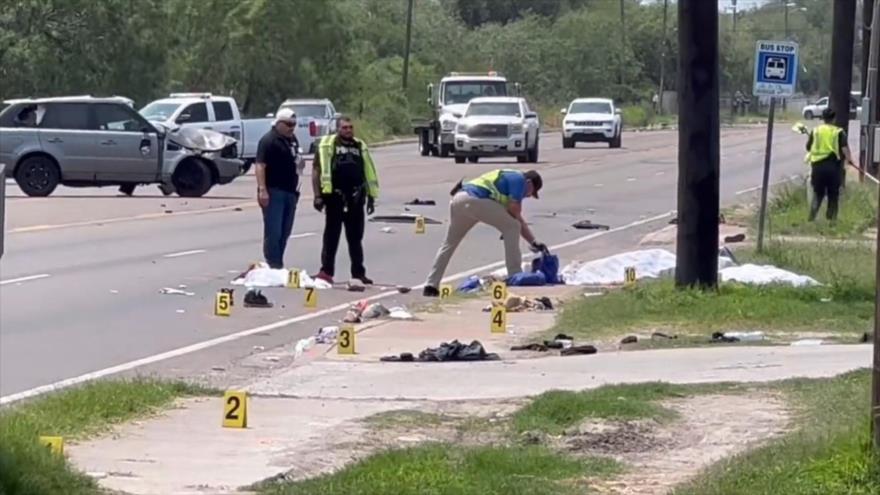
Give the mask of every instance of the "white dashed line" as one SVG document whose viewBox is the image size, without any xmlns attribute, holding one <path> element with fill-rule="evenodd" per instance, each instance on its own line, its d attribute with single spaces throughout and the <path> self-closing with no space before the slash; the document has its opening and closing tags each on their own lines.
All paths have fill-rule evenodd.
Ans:
<svg viewBox="0 0 880 495">
<path fill-rule="evenodd" d="M 199 250 L 194 250 L 178 252 L 174 253 L 167 254 L 162 257 L 166 258 L 175 258 L 205 253 L 207 251 L 203 249 L 197 249 Z"/>
<path fill-rule="evenodd" d="M 5 280 L 0 281 L 0 285 L 4 285 L 29 281 L 41 279 L 50 277 L 50 274 L 40 274 L 36 275 L 28 276 Z"/>
</svg>

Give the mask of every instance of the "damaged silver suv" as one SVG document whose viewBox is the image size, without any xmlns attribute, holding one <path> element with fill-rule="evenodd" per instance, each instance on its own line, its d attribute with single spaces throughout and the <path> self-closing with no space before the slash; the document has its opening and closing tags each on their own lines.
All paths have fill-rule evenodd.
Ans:
<svg viewBox="0 0 880 495">
<path fill-rule="evenodd" d="M 74 187 L 119 186 L 121 191 L 130 195 L 138 184 L 158 184 L 165 195 L 175 192 L 182 197 L 199 197 L 205 194 L 216 184 L 226 184 L 241 175 L 243 162 L 237 159 L 236 140 L 217 132 L 201 129 L 170 129 L 148 121 L 132 108 L 128 98 L 80 96 L 5 101 L 8 106 L 0 113 L 0 161 L 8 164 L 6 175 L 13 177 L 23 192 L 30 196 L 48 196 L 61 184 Z"/>
</svg>

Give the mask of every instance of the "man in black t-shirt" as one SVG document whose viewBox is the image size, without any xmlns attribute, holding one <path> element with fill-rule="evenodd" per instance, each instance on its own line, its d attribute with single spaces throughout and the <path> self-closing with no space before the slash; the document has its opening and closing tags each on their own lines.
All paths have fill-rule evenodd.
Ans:
<svg viewBox="0 0 880 495">
<path fill-rule="evenodd" d="M 290 109 L 281 109 L 276 116 L 274 126 L 261 138 L 258 147 L 255 169 L 258 186 L 258 202 L 262 210 L 264 227 L 264 239 L 263 248 L 265 260 L 271 268 L 279 269 L 284 267 L 283 255 L 292 230 L 296 207 L 299 196 L 299 169 L 302 165 L 302 159 L 298 154 L 298 143 L 294 135 L 296 124 L 296 114 Z"/>
</svg>

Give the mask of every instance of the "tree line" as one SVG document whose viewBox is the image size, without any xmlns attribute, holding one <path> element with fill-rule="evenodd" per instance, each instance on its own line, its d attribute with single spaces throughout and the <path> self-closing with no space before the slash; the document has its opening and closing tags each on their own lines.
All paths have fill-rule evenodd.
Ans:
<svg viewBox="0 0 880 495">
<path fill-rule="evenodd" d="M 411 116 L 426 115 L 425 86 L 450 71 L 498 71 L 519 82 L 535 107 L 553 109 L 576 96 L 611 96 L 629 105 L 647 104 L 659 88 L 662 71 L 667 89 L 675 89 L 677 65 L 676 4 L 669 0 L 665 35 L 663 27 L 664 0 L 415 0 L 408 90 L 401 89 L 406 27 L 407 0 L 0 0 L 0 98 L 72 94 L 125 95 L 142 104 L 173 91 L 207 91 L 235 96 L 246 115 L 260 115 L 272 111 L 287 97 L 329 97 L 341 108 L 386 133 L 406 133 Z M 784 3 L 769 0 L 765 5 L 736 13 L 720 11 L 722 92 L 750 92 L 755 41 L 785 37 Z M 788 35 L 801 43 L 800 88 L 808 94 L 827 92 L 831 25 L 831 3 L 826 0 L 796 0 L 788 10 Z"/>
</svg>

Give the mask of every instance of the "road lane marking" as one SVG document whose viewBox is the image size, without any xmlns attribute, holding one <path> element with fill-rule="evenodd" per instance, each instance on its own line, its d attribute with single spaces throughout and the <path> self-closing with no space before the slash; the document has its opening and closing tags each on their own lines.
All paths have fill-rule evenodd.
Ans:
<svg viewBox="0 0 880 495">
<path fill-rule="evenodd" d="M 195 249 L 197 250 L 192 250 L 173 253 L 167 254 L 162 257 L 166 258 L 175 258 L 199 254 L 207 252 L 206 250 L 202 249 Z"/>
<path fill-rule="evenodd" d="M 790 176 L 787 178 L 779 180 L 775 182 L 770 183 L 769 186 L 772 187 L 792 181 L 803 177 L 799 174 L 795 174 Z M 734 192 L 736 196 L 749 193 L 761 190 L 763 186 L 760 185 L 738 191 Z"/>
<path fill-rule="evenodd" d="M 318 234 L 312 232 L 306 232 L 308 233 L 294 234 L 289 237 L 291 239 L 295 239 L 311 237 L 312 237 Z"/>
<path fill-rule="evenodd" d="M 22 400 L 108 376 L 169 359 L 182 356 L 254 335 L 325 316 L 348 309 L 352 305 L 351 301 L 321 310 L 223 336 L 128 362 L 16 393 L 0 397 L 0 407 Z M 669 217 L 674 213 L 669 212 L 638 220 L 622 226 L 590 234 L 550 247 L 552 251 L 577 245 L 599 237 L 637 227 Z M 445 277 L 442 282 L 447 283 L 504 266 L 505 261 L 498 261 Z M 367 302 L 371 302 L 398 295 L 398 290 L 391 290 L 362 299 Z M 411 287 L 414 291 L 424 288 L 424 283 Z M 522 259 L 526 259 L 531 255 L 524 255 Z"/>
<path fill-rule="evenodd" d="M 47 278 L 51 276 L 50 274 L 44 274 L 40 274 L 36 275 L 28 276 L 5 280 L 0 281 L 0 286 L 9 284 L 18 283 L 35 280 Z"/>
</svg>

